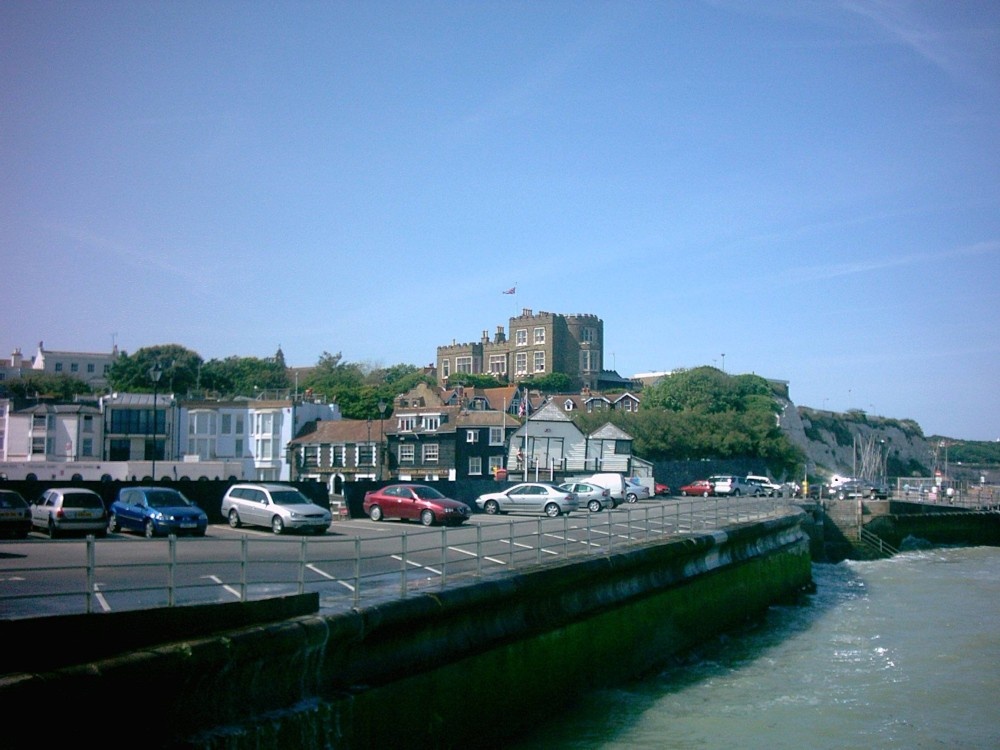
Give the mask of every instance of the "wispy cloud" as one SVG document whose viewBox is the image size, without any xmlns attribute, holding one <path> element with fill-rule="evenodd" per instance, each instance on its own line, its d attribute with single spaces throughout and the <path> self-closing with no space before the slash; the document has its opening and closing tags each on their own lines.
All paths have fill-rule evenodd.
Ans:
<svg viewBox="0 0 1000 750">
<path fill-rule="evenodd" d="M 919 264 L 936 263 L 957 258 L 990 255 L 1000 256 L 1000 239 L 932 252 L 926 252 L 870 258 L 861 260 L 841 263 L 822 264 L 788 269 L 781 280 L 786 283 L 797 284 L 824 280 Z"/>
<path fill-rule="evenodd" d="M 891 37 L 957 81 L 967 86 L 994 88 L 997 82 L 997 51 L 1000 46 L 1000 26 L 965 28 L 954 26 L 949 29 L 942 29 L 939 22 L 941 18 L 950 18 L 949 3 L 930 6 L 942 15 L 932 19 L 912 2 L 893 0 L 842 0 L 840 5 L 845 10 L 868 19 Z"/>
</svg>

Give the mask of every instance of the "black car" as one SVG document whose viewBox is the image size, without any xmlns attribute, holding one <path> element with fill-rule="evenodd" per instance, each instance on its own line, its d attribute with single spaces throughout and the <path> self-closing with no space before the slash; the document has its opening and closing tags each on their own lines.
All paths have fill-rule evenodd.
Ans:
<svg viewBox="0 0 1000 750">
<path fill-rule="evenodd" d="M 31 529 L 31 514 L 29 505 L 19 493 L 13 490 L 0 490 L 0 534 L 17 538 L 25 538 Z"/>
</svg>

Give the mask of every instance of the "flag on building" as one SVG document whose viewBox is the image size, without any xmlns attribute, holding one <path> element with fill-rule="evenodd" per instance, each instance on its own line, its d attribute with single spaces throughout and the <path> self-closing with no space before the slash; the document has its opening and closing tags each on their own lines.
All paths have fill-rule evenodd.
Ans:
<svg viewBox="0 0 1000 750">
<path fill-rule="evenodd" d="M 502 294 L 515 294 L 516 292 L 516 287 L 512 287 L 502 292 L 504 293 Z"/>
<path fill-rule="evenodd" d="M 525 389 L 524 393 L 520 400 L 518 411 L 518 416 L 522 417 L 526 416 L 527 410 L 527 389 Z"/>
</svg>

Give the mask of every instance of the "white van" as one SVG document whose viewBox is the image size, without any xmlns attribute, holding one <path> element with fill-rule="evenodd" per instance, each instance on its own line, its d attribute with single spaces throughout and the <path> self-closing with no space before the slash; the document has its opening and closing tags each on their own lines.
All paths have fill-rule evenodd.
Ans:
<svg viewBox="0 0 1000 750">
<path fill-rule="evenodd" d="M 631 483 L 624 475 L 617 473 L 597 473 L 580 480 L 609 489 L 611 494 L 610 496 L 615 506 L 626 502 L 631 503 L 637 502 L 644 494 L 648 499 L 649 493 L 648 488 Z"/>
</svg>

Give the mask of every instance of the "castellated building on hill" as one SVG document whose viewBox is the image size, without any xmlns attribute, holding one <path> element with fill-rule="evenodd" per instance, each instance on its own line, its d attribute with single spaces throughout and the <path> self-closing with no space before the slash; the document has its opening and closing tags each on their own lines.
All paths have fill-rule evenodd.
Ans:
<svg viewBox="0 0 1000 750">
<path fill-rule="evenodd" d="M 525 307 L 520 315 L 509 319 L 509 338 L 500 324 L 491 338 L 485 329 L 479 342 L 459 343 L 438 347 L 436 361 L 438 385 L 447 386 L 450 380 L 460 373 L 492 374 L 503 382 L 515 382 L 556 372 L 568 375 L 579 388 L 596 388 L 601 378 L 604 358 L 604 323 L 594 314 L 566 315 L 541 311 L 536 313 Z"/>
</svg>

